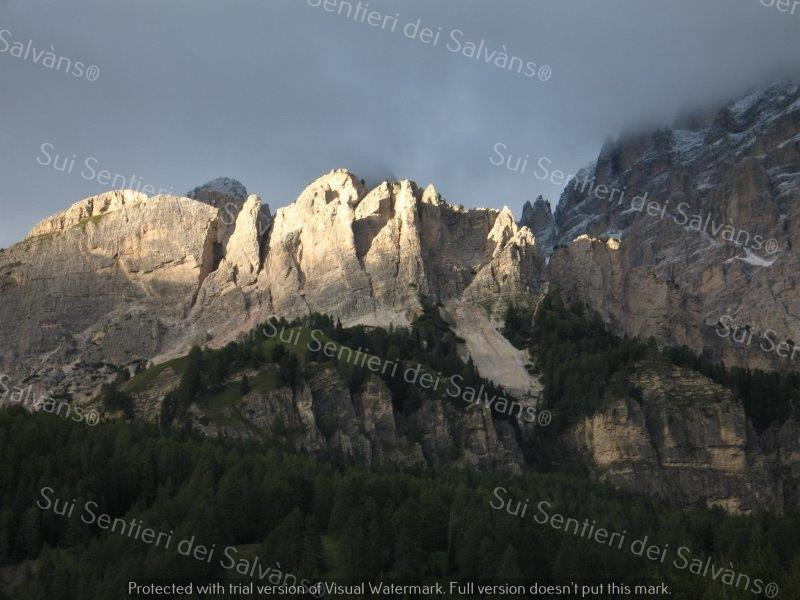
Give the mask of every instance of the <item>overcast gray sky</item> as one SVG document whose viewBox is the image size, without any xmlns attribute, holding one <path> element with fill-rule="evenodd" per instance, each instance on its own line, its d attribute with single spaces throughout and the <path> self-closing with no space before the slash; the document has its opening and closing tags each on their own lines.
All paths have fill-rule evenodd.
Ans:
<svg viewBox="0 0 800 600">
<path fill-rule="evenodd" d="M 470 206 L 510 206 L 518 216 L 523 203 L 541 193 L 556 202 L 562 188 L 534 177 L 537 159 L 547 156 L 549 168 L 571 173 L 595 158 L 605 138 L 633 127 L 668 123 L 686 107 L 720 101 L 776 77 L 797 78 L 800 59 L 800 4 L 794 15 L 764 5 L 772 0 L 369 0 L 369 10 L 379 12 L 384 29 L 313 6 L 321 0 L 69 0 L 0 0 L 0 131 L 0 204 L 0 248 L 19 240 L 35 222 L 109 186 L 93 175 L 102 170 L 180 194 L 219 175 L 235 177 L 275 208 L 291 202 L 308 182 L 332 168 L 347 167 L 371 182 L 388 177 L 413 179 L 422 185 L 432 182 L 449 201 Z M 99 79 L 69 74 L 41 65 L 51 47 L 57 56 L 99 67 Z M 505 143 L 504 155 L 530 156 L 525 175 L 491 164 L 496 143 Z M 538 67 L 534 78 L 495 65 L 502 50 Z M 436 46 L 405 37 L 404 28 L 418 21 L 440 35 Z M 57 171 L 51 162 L 57 154 L 75 161 L 72 173 Z M 468 43 L 485 41 L 483 61 L 467 58 Z M 12 56 L 14 41 L 27 45 L 32 40 L 27 59 Z M 546 82 L 539 78 L 543 64 L 553 73 Z"/>
</svg>

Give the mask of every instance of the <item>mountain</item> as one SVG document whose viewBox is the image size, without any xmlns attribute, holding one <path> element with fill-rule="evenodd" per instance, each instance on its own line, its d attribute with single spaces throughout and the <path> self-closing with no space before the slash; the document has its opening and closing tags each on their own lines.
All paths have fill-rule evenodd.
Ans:
<svg viewBox="0 0 800 600">
<path fill-rule="evenodd" d="M 799 302 L 800 255 L 795 250 L 800 239 L 800 89 L 792 83 L 776 83 L 718 109 L 711 118 L 685 119 L 675 127 L 625 138 L 605 145 L 595 164 L 583 170 L 565 189 L 555 214 L 558 247 L 550 260 L 547 279 L 572 299 L 580 299 L 599 312 L 614 331 L 644 338 L 652 336 L 662 345 L 684 345 L 728 365 L 797 371 L 800 359 L 791 348 L 800 337 Z"/>
<path fill-rule="evenodd" d="M 8 343 L 0 352 L 0 368 L 20 379 L 47 386 L 68 380 L 67 391 L 77 398 L 93 396 L 100 381 L 103 363 L 127 365 L 143 361 L 159 362 L 186 352 L 194 343 L 225 344 L 273 314 L 291 318 L 315 312 L 333 315 L 347 323 L 408 324 L 425 301 L 481 304 L 500 310 L 503 302 L 532 298 L 542 289 L 544 260 L 529 229 L 517 225 L 509 209 L 462 209 L 445 203 L 431 185 L 423 191 L 412 182 L 384 183 L 369 192 L 353 174 L 337 169 L 311 183 L 296 201 L 270 217 L 257 196 L 248 196 L 242 185 L 219 179 L 190 193 L 196 199 L 162 196 L 150 198 L 132 191 L 110 192 L 84 200 L 35 226 L 24 241 L 0 253 L 0 300 L 7 316 L 0 329 Z"/>
<path fill-rule="evenodd" d="M 466 209 L 447 203 L 432 185 L 386 181 L 371 190 L 352 172 L 338 168 L 311 182 L 295 201 L 274 211 L 235 179 L 219 178 L 177 198 L 117 190 L 86 199 L 36 225 L 22 242 L 0 252 L 1 370 L 10 380 L 81 403 L 97 403 L 105 383 L 130 398 L 131 405 L 107 414 L 168 423 L 176 419 L 211 436 L 245 437 L 278 432 L 294 449 L 312 453 L 334 452 L 362 462 L 467 466 L 487 470 L 523 471 L 543 448 L 530 438 L 543 435 L 486 404 L 478 410 L 453 407 L 445 395 L 414 393 L 390 379 L 319 359 L 318 353 L 298 353 L 299 372 L 257 333 L 274 315 L 307 334 L 323 314 L 342 325 L 328 334 L 363 344 L 383 360 L 400 346 L 382 345 L 399 331 L 410 331 L 402 346 L 433 372 L 464 375 L 527 408 L 562 411 L 552 444 L 570 458 L 582 457 L 599 480 L 687 505 L 703 504 L 737 512 L 795 507 L 798 495 L 793 380 L 774 377 L 759 388 L 748 369 L 797 372 L 790 355 L 800 332 L 797 277 L 798 196 L 800 185 L 800 88 L 783 82 L 759 90 L 708 115 L 686 118 L 675 126 L 606 143 L 596 161 L 569 182 L 554 213 L 543 197 L 525 205 L 519 223 L 509 209 Z M 620 364 L 618 354 L 584 356 L 580 346 L 555 361 L 542 358 L 576 327 L 591 330 L 601 349 L 628 336 L 653 342 L 637 360 Z M 566 306 L 585 305 L 600 321 L 576 325 L 567 310 L 548 342 L 529 343 L 516 335 L 536 322 L 539 307 L 561 297 Z M 573 415 L 555 382 L 566 377 L 581 381 L 594 401 Z M 190 355 L 212 376 L 197 393 L 180 395 Z M 671 359 L 667 350 L 684 346 L 713 367 L 693 369 Z M 760 390 L 778 391 L 781 410 L 766 411 Z M 758 347 L 767 331 L 776 348 L 771 352 Z M 516 307 L 528 311 L 518 323 L 508 321 Z M 203 346 L 199 360 L 190 350 Z"/>
</svg>

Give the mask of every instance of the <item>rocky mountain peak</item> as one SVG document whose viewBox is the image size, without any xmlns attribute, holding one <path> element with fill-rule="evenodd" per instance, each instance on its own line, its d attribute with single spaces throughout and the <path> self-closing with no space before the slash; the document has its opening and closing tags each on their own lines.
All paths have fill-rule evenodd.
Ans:
<svg viewBox="0 0 800 600">
<path fill-rule="evenodd" d="M 517 234 L 518 228 L 517 224 L 511 211 L 508 207 L 504 206 L 502 210 L 499 212 L 492 228 L 488 235 L 488 239 L 498 244 L 494 251 L 496 255 L 510 239 Z"/>
<path fill-rule="evenodd" d="M 686 345 L 712 359 L 750 367 L 792 369 L 796 366 L 760 349 L 758 337 L 749 348 L 717 334 L 723 314 L 759 335 L 769 329 L 775 342 L 800 338 L 797 244 L 800 238 L 800 95 L 797 86 L 783 84 L 750 94 L 690 128 L 660 129 L 605 144 L 597 160 L 568 184 L 555 215 L 543 196 L 525 204 L 519 223 L 509 209 L 467 209 L 449 204 L 431 184 L 423 189 L 411 180 L 385 181 L 370 190 L 353 172 L 337 168 L 310 182 L 294 202 L 271 214 L 269 207 L 234 179 L 220 178 L 194 189 L 185 197 L 149 197 L 131 190 L 108 192 L 83 200 L 34 227 L 27 240 L 0 253 L 0 339 L 0 373 L 69 395 L 79 402 L 95 398 L 100 384 L 116 376 L 114 368 L 166 361 L 185 354 L 193 344 L 224 347 L 273 315 L 289 318 L 324 312 L 350 325 L 408 325 L 427 304 L 438 304 L 482 375 L 523 394 L 536 392 L 526 355 L 506 342 L 497 326 L 509 303 L 532 307 L 549 286 L 559 289 L 566 302 L 582 301 L 616 332 L 655 340 L 665 346 Z M 669 492 L 739 510 L 752 505 L 750 489 L 767 486 L 761 469 L 749 470 L 750 437 L 744 411 L 699 377 L 654 366 L 631 376 L 632 389 L 644 390 L 639 399 L 609 397 L 609 408 L 578 424 L 573 441 L 633 488 Z M 359 419 L 370 412 L 340 413 L 339 408 L 370 399 L 391 426 L 391 397 L 375 391 L 326 407 L 325 415 L 340 414 L 349 439 L 358 439 Z M 747 245 L 756 233 L 777 243 L 769 262 Z M 702 485 L 683 485 L 689 475 L 679 465 L 696 463 L 702 466 Z M 707 401 L 684 420 L 680 401 L 704 397 Z M 661 476 L 642 482 L 630 478 L 632 463 Z M 662 439 L 678 440 L 682 449 L 698 448 L 715 460 L 663 446 Z M 334 373 L 315 379 L 314 386 L 342 390 Z M 309 405 L 286 389 L 288 409 Z M 785 433 L 796 456 L 796 425 Z M 261 398 L 247 409 L 262 415 L 266 405 Z M 494 435 L 494 426 L 476 425 L 474 432 Z M 747 235 L 722 236 L 729 224 Z M 624 196 L 609 201 L 609 190 L 624 190 Z M 670 211 L 644 210 L 645 201 Z M 445 423 L 430 411 L 423 419 Z M 391 434 L 383 447 L 395 447 Z"/>
<path fill-rule="evenodd" d="M 437 191 L 433 184 L 429 184 L 423 191 L 421 199 L 424 203 L 435 205 L 439 205 L 444 201 L 440 195 Z"/>
<path fill-rule="evenodd" d="M 464 209 L 449 204 L 431 184 L 422 189 L 411 180 L 385 181 L 370 190 L 348 169 L 334 169 L 311 182 L 294 201 L 271 216 L 269 208 L 234 179 L 219 178 L 189 192 L 189 198 L 149 197 L 130 190 L 105 193 L 82 201 L 33 228 L 30 243 L 16 245 L 0 254 L 0 293 L 8 318 L 0 326 L 10 350 L 0 353 L 0 365 L 14 363 L 26 377 L 37 372 L 40 358 L 58 350 L 64 356 L 48 362 L 56 369 L 74 363 L 121 362 L 176 355 L 192 343 L 224 343 L 272 313 L 290 318 L 316 312 L 331 314 L 349 323 L 406 324 L 425 302 L 469 302 L 501 315 L 503 302 L 532 299 L 548 285 L 558 286 L 570 300 L 581 300 L 600 313 L 615 330 L 672 344 L 715 349 L 721 359 L 738 363 L 738 349 L 712 331 L 722 314 L 736 313 L 757 331 L 773 330 L 790 339 L 800 338 L 800 326 L 792 316 L 798 293 L 786 283 L 778 295 L 776 283 L 796 280 L 797 259 L 786 251 L 762 263 L 732 242 L 677 225 L 674 214 L 701 215 L 716 226 L 732 224 L 775 241 L 780 249 L 795 248 L 800 231 L 798 212 L 800 187 L 800 95 L 796 86 L 782 85 L 731 104 L 722 111 L 737 129 L 750 124 L 744 133 L 727 133 L 712 144 L 716 120 L 700 130 L 662 130 L 606 145 L 598 161 L 578 173 L 592 185 L 568 184 L 555 215 L 545 198 L 526 203 L 518 224 L 509 209 Z M 674 212 L 654 215 L 631 206 L 638 195 Z M 612 201 L 592 193 L 598 186 L 625 191 L 624 201 Z M 30 336 L 31 323 L 57 323 L 57 332 Z M 750 353 L 741 363 L 769 367 L 770 355 Z M 146 314 L 148 328 L 131 334 L 132 322 Z M 63 301 L 30 303 L 29 298 L 50 298 L 54 289 Z M 590 240 L 569 245 L 584 233 Z"/>
<path fill-rule="evenodd" d="M 541 220 L 552 220 L 552 209 L 549 201 L 544 199 L 540 194 L 532 205 L 531 201 L 526 201 L 523 207 L 520 223 L 524 225 L 529 225 Z"/>
<path fill-rule="evenodd" d="M 549 255 L 554 248 L 556 235 L 554 216 L 551 207 L 550 202 L 546 200 L 540 195 L 532 205 L 529 200 L 524 204 L 521 218 L 519 222 L 520 225 L 528 228 L 536 239 L 536 243 L 542 250 L 545 255 Z"/>
<path fill-rule="evenodd" d="M 244 286 L 254 283 L 260 268 L 260 252 L 261 229 L 260 224 L 262 203 L 260 196 L 250 195 L 246 201 L 237 218 L 235 229 L 227 243 L 224 259 L 229 267 L 235 269 L 236 284 Z"/>
<path fill-rule="evenodd" d="M 354 208 L 366 193 L 366 188 L 363 182 L 354 174 L 346 169 L 335 169 L 318 178 L 305 188 L 295 203 L 313 212 L 322 206 L 334 202 Z"/>
<path fill-rule="evenodd" d="M 221 177 L 215 179 L 195 188 L 187 193 L 187 198 L 198 200 L 219 208 L 223 208 L 227 202 L 232 202 L 240 207 L 244 203 L 248 196 L 248 192 L 244 185 L 235 179 L 226 177 Z"/>
<path fill-rule="evenodd" d="M 245 186 L 237 180 L 226 177 L 221 177 L 195 188 L 187 193 L 188 198 L 204 203 L 217 208 L 220 216 L 217 232 L 217 242 L 223 249 L 233 233 L 236 219 L 248 196 Z"/>
<path fill-rule="evenodd" d="M 800 87 L 788 82 L 779 82 L 754 91 L 717 109 L 713 118 L 681 119 L 684 128 L 665 128 L 623 137 L 602 149 L 597 162 L 568 183 L 556 212 L 559 250 L 553 256 L 551 279 L 605 316 L 617 331 L 655 339 L 667 345 L 684 344 L 733 365 L 767 368 L 799 368 L 769 352 L 755 352 L 714 332 L 721 315 L 734 314 L 753 332 L 780 331 L 780 338 L 794 340 L 800 336 L 800 322 L 792 314 L 798 301 L 797 286 L 781 282 L 796 280 L 798 257 L 790 250 L 797 246 L 800 233 Z M 592 238 L 625 240 L 617 251 L 599 244 L 573 243 L 582 233 Z"/>
<path fill-rule="evenodd" d="M 766 121 L 772 120 L 797 102 L 800 87 L 789 81 L 780 81 L 755 89 L 743 97 L 724 106 L 718 113 L 712 127 L 720 133 L 740 133 Z"/>
</svg>

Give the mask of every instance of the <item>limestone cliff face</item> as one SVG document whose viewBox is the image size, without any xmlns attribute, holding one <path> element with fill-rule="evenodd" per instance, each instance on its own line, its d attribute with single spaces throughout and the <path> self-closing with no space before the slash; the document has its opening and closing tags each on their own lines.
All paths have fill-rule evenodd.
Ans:
<svg viewBox="0 0 800 600">
<path fill-rule="evenodd" d="M 662 344 L 684 344 L 732 365 L 796 370 L 800 365 L 800 355 L 792 362 L 756 347 L 737 344 L 716 334 L 714 328 L 724 315 L 730 315 L 736 325 L 748 326 L 759 335 L 773 329 L 777 341 L 800 339 L 800 317 L 796 309 L 800 300 L 800 255 L 795 251 L 800 238 L 800 88 L 791 84 L 776 84 L 721 109 L 713 119 L 606 144 L 596 164 L 580 173 L 566 188 L 556 213 L 559 249 L 555 251 L 548 273 L 550 281 L 598 310 L 617 331 L 654 337 Z M 580 235 L 621 241 L 618 251 L 584 241 L 572 243 Z"/>
<path fill-rule="evenodd" d="M 646 339 L 653 336 L 666 346 L 683 345 L 697 348 L 698 342 L 710 345 L 716 342 L 710 336 L 717 337 L 712 328 L 697 328 L 697 321 L 692 317 L 701 311 L 700 297 L 685 294 L 685 289 L 676 283 L 662 280 L 650 268 L 630 269 L 624 249 L 616 239 L 597 239 L 584 234 L 575 239 L 568 247 L 558 250 L 552 255 L 548 268 L 551 280 L 569 300 L 587 299 L 586 304 L 602 315 L 613 330 Z"/>
<path fill-rule="evenodd" d="M 234 232 L 227 242 L 225 254 L 219 267 L 235 270 L 235 284 L 244 287 L 255 283 L 261 262 L 261 229 L 260 225 L 261 205 L 261 199 L 257 196 L 249 196 L 238 216 Z"/>
<path fill-rule="evenodd" d="M 207 434 L 236 438 L 269 435 L 311 455 L 336 453 L 362 464 L 385 463 L 405 465 L 458 466 L 476 469 L 519 473 L 524 462 L 513 428 L 508 423 L 494 419 L 486 406 L 465 411 L 448 404 L 422 397 L 420 409 L 402 418 L 394 408 L 391 393 L 382 380 L 370 373 L 358 393 L 352 393 L 334 365 L 321 365 L 297 386 L 271 385 L 267 389 L 257 386 L 242 397 L 221 407 L 217 405 L 193 404 L 190 410 L 192 427 Z M 145 388 L 133 393 L 138 418 L 155 423 L 159 421 L 163 397 L 180 383 L 177 371 L 168 366 L 158 373 Z M 266 374 L 277 374 L 277 365 L 265 365 L 261 371 L 250 371 L 247 375 L 254 381 Z"/>
<path fill-rule="evenodd" d="M 538 241 L 526 226 L 519 229 L 515 226 L 511 212 L 505 207 L 498 217 L 489 235 L 489 239 L 496 244 L 492 251 L 492 257 L 485 266 L 481 266 L 461 296 L 466 300 L 484 306 L 491 306 L 495 313 L 509 302 L 528 300 L 544 287 L 544 264 L 545 250 L 538 247 Z"/>
<path fill-rule="evenodd" d="M 86 200 L 37 226 L 25 241 L 0 253 L 0 304 L 3 310 L 0 333 L 5 341 L 0 350 L 0 367 L 20 379 L 32 376 L 46 385 L 61 379 L 78 364 L 127 363 L 151 356 L 170 341 L 170 328 L 178 327 L 184 320 L 196 290 L 213 267 L 213 247 L 217 231 L 217 209 L 185 198 L 163 196 L 154 198 L 127 192 L 113 192 Z M 82 387 L 91 387 L 91 381 L 74 381 Z"/>
<path fill-rule="evenodd" d="M 258 285 L 268 293 L 274 314 L 301 315 L 313 310 L 340 316 L 344 319 L 378 323 L 407 322 L 407 313 L 418 310 L 422 296 L 433 302 L 462 296 L 468 289 L 468 296 L 532 295 L 539 289 L 543 262 L 534 239 L 525 228 L 518 228 L 509 212 L 483 209 L 465 211 L 445 203 L 431 185 L 422 191 L 412 182 L 384 183 L 368 193 L 348 171 L 334 171 L 311 184 L 295 203 L 276 212 L 265 263 Z"/>
<path fill-rule="evenodd" d="M 233 268 L 230 243 L 218 269 L 202 284 L 188 322 L 193 338 L 223 344 L 273 314 L 291 318 L 319 311 L 342 319 L 345 324 L 404 325 L 421 309 L 423 299 L 435 303 L 458 297 L 495 309 L 511 299 L 530 299 L 540 291 L 543 282 L 544 258 L 528 228 L 517 226 L 509 210 L 463 210 L 444 202 L 432 186 L 422 190 L 411 181 L 385 182 L 369 192 L 351 172 L 337 169 L 311 183 L 292 204 L 278 210 L 262 237 L 254 236 L 256 211 L 248 202 L 240 213 L 231 242 L 242 245 L 240 231 L 247 231 L 246 242 L 250 258 L 245 269 Z M 260 265 L 255 269 L 256 241 L 259 247 Z M 172 352 L 186 350 L 176 345 Z"/>
<path fill-rule="evenodd" d="M 353 227 L 356 206 L 365 193 L 365 189 L 350 173 L 337 172 L 313 182 L 292 205 L 278 210 L 272 228 L 265 266 L 258 285 L 268 293 L 271 303 L 266 309 L 277 314 L 296 316 L 308 313 L 311 307 L 320 306 L 322 312 L 344 316 L 372 312 L 375 307 L 370 295 L 368 274 L 361 267 L 356 251 L 355 233 Z"/>
<path fill-rule="evenodd" d="M 794 443 L 784 446 L 776 442 L 774 432 L 765 435 L 763 440 L 746 419 L 742 405 L 732 397 L 731 392 L 693 371 L 672 366 L 662 359 L 646 361 L 627 378 L 633 392 L 626 397 L 609 393 L 603 410 L 577 424 L 570 434 L 574 445 L 587 453 L 601 480 L 613 485 L 686 505 L 716 506 L 737 513 L 768 509 L 780 512 L 797 501 L 787 472 L 797 468 L 797 457 L 765 453 L 762 446 L 769 437 L 774 447 L 797 447 Z M 783 426 L 796 429 L 796 424 Z"/>
<path fill-rule="evenodd" d="M 157 362 L 186 352 L 193 343 L 225 344 L 274 313 L 289 318 L 315 312 L 331 314 L 347 323 L 404 324 L 420 309 L 423 298 L 433 302 L 462 298 L 499 309 L 505 300 L 531 298 L 542 288 L 543 257 L 529 229 L 517 226 L 509 210 L 462 210 L 443 201 L 432 185 L 422 191 L 411 181 L 385 182 L 369 192 L 349 171 L 335 170 L 311 183 L 295 202 L 278 210 L 274 217 L 263 202 L 234 180 L 220 179 L 190 191 L 191 198 L 150 197 L 131 191 L 111 192 L 85 200 L 37 225 L 25 241 L 0 253 L 0 300 L 6 313 L 0 331 L 10 343 L 0 350 L 0 367 L 47 389 L 55 383 L 78 398 L 90 397 L 102 382 L 102 376 L 88 377 L 86 372 L 107 363 Z"/>
<path fill-rule="evenodd" d="M 537 245 L 541 247 L 544 253 L 548 255 L 553 251 L 556 241 L 557 230 L 550 203 L 541 196 L 539 196 L 533 205 L 528 201 L 523 206 L 521 218 L 519 224 L 530 229 L 537 241 Z"/>
<path fill-rule="evenodd" d="M 219 221 L 217 232 L 217 243 L 224 246 L 234 231 L 236 219 L 247 198 L 247 190 L 242 184 L 234 179 L 224 177 L 215 179 L 188 192 L 186 196 L 191 199 L 199 201 L 217 208 L 221 217 Z"/>
</svg>

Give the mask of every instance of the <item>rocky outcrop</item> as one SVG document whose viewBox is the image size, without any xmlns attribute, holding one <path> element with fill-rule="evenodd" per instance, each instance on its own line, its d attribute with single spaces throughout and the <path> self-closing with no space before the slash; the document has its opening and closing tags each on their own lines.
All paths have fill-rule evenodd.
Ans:
<svg viewBox="0 0 800 600">
<path fill-rule="evenodd" d="M 426 464 L 437 467 L 453 465 L 485 470 L 520 472 L 524 461 L 513 430 L 507 423 L 495 420 L 486 407 L 468 411 L 460 410 L 448 403 L 426 398 L 416 412 L 406 417 L 403 429 L 399 427 L 400 417 L 393 407 L 391 393 L 380 379 L 370 374 L 359 392 L 352 394 L 333 366 L 320 370 L 296 391 L 284 387 L 267 393 L 253 392 L 248 394 L 241 412 L 249 421 L 272 432 L 287 432 L 297 448 L 310 452 L 333 451 L 363 463 Z"/>
<path fill-rule="evenodd" d="M 294 204 L 277 211 L 270 235 L 269 248 L 259 287 L 268 291 L 274 314 L 301 315 L 313 310 L 339 316 L 345 320 L 383 324 L 408 322 L 407 313 L 418 311 L 422 298 L 437 302 L 464 294 L 471 298 L 528 295 L 538 292 L 543 264 L 531 233 L 517 227 L 509 211 L 459 209 L 444 202 L 432 185 L 422 191 L 411 181 L 385 182 L 369 193 L 349 171 L 334 171 L 311 184 Z"/>
<path fill-rule="evenodd" d="M 85 200 L 36 226 L 26 241 L 0 253 L 0 300 L 11 318 L 0 326 L 11 343 L 0 355 L 0 364 L 24 378 L 42 382 L 54 373 L 71 373 L 76 364 L 122 364 L 146 360 L 160 361 L 183 354 L 194 344 L 224 345 L 273 314 L 289 318 L 315 312 L 331 314 L 347 323 L 406 324 L 425 301 L 438 302 L 461 297 L 499 312 L 506 300 L 534 298 L 542 284 L 543 256 L 528 228 L 517 226 L 509 210 L 465 210 L 446 203 L 432 185 L 423 190 L 410 181 L 385 182 L 370 191 L 350 172 L 339 169 L 313 181 L 295 202 L 278 210 L 274 217 L 257 196 L 247 197 L 245 187 L 233 180 L 219 179 L 189 192 L 192 198 L 148 197 L 133 191 L 111 192 Z M 68 376 L 62 386 L 72 385 Z"/>
<path fill-rule="evenodd" d="M 536 240 L 537 246 L 541 248 L 542 252 L 547 256 L 551 254 L 555 246 L 556 240 L 556 226 L 550 203 L 540 195 L 532 205 L 528 200 L 523 206 L 522 214 L 519 225 L 526 227 L 531 231 Z"/>
<path fill-rule="evenodd" d="M 187 193 L 186 197 L 209 204 L 219 209 L 224 209 L 226 205 L 231 204 L 236 205 L 241 208 L 248 196 L 245 186 L 235 179 L 223 177 L 212 180 L 212 181 L 197 187 Z"/>
<path fill-rule="evenodd" d="M 250 196 L 239 213 L 235 229 L 227 243 L 225 254 L 221 268 L 234 270 L 234 280 L 237 285 L 244 287 L 254 284 L 260 269 L 261 247 L 261 199 L 257 196 Z"/>
<path fill-rule="evenodd" d="M 504 421 L 495 420 L 486 406 L 466 410 L 430 397 L 419 397 L 420 409 L 401 417 L 394 407 L 391 393 L 382 380 L 370 373 L 356 393 L 352 392 L 334 365 L 316 365 L 299 384 L 292 386 L 258 383 L 240 398 L 225 392 L 226 401 L 213 398 L 192 405 L 189 412 L 192 426 L 205 434 L 233 438 L 270 436 L 312 455 L 334 453 L 363 464 L 386 463 L 405 465 L 458 466 L 476 469 L 520 473 L 524 462 L 513 428 Z M 134 379 L 135 390 L 130 390 L 139 418 L 155 423 L 159 422 L 163 398 L 179 384 L 178 370 L 168 365 L 158 370 L 143 389 Z M 277 378 L 277 365 L 267 363 L 261 370 L 244 373 L 255 383 Z M 227 385 L 237 385 L 237 381 L 229 381 Z"/>
<path fill-rule="evenodd" d="M 510 211 L 505 207 L 496 220 L 488 238 L 497 244 L 492 251 L 492 256 L 488 263 L 479 269 L 472 280 L 461 295 L 463 299 L 478 305 L 490 308 L 489 312 L 496 315 L 501 314 L 507 304 L 517 302 L 528 302 L 537 295 L 544 285 L 544 254 L 530 230 L 525 227 L 517 229 Z"/>
<path fill-rule="evenodd" d="M 72 205 L 70 208 L 44 220 L 35 226 L 29 233 L 26 239 L 40 236 L 60 233 L 76 225 L 85 223 L 90 220 L 96 222 L 105 215 L 118 211 L 123 208 L 147 200 L 147 196 L 132 190 L 116 190 L 85 199 Z"/>
<path fill-rule="evenodd" d="M 573 444 L 588 455 L 601 480 L 610 484 L 688 506 L 719 507 L 729 512 L 740 513 L 766 509 L 781 512 L 787 507 L 784 487 L 788 478 L 775 475 L 781 469 L 797 469 L 796 455 L 789 465 L 785 456 L 765 456 L 759 435 L 747 421 L 741 402 L 733 398 L 731 392 L 693 371 L 677 368 L 662 359 L 641 363 L 627 379 L 632 391 L 628 397 L 608 392 L 603 410 L 578 423 L 570 433 Z M 795 499 L 788 498 L 790 507 Z"/>
<path fill-rule="evenodd" d="M 596 164 L 581 172 L 567 187 L 556 212 L 559 249 L 555 251 L 548 271 L 549 281 L 599 311 L 615 331 L 655 338 L 663 345 L 682 344 L 730 365 L 798 370 L 800 354 L 792 361 L 753 345 L 738 344 L 714 329 L 725 315 L 761 336 L 770 331 L 775 342 L 800 339 L 800 317 L 796 308 L 800 300 L 800 256 L 794 250 L 800 240 L 800 89 L 792 84 L 776 84 L 720 109 L 712 120 L 692 122 L 693 129 L 663 129 L 652 134 L 630 137 L 605 145 Z M 586 241 L 573 243 L 581 234 L 621 244 L 615 251 Z"/>
<path fill-rule="evenodd" d="M 195 188 L 186 194 L 188 198 L 208 204 L 218 209 L 220 217 L 217 233 L 217 243 L 223 248 L 234 231 L 237 217 L 248 196 L 246 188 L 237 180 L 223 177 L 211 181 Z"/>
</svg>

